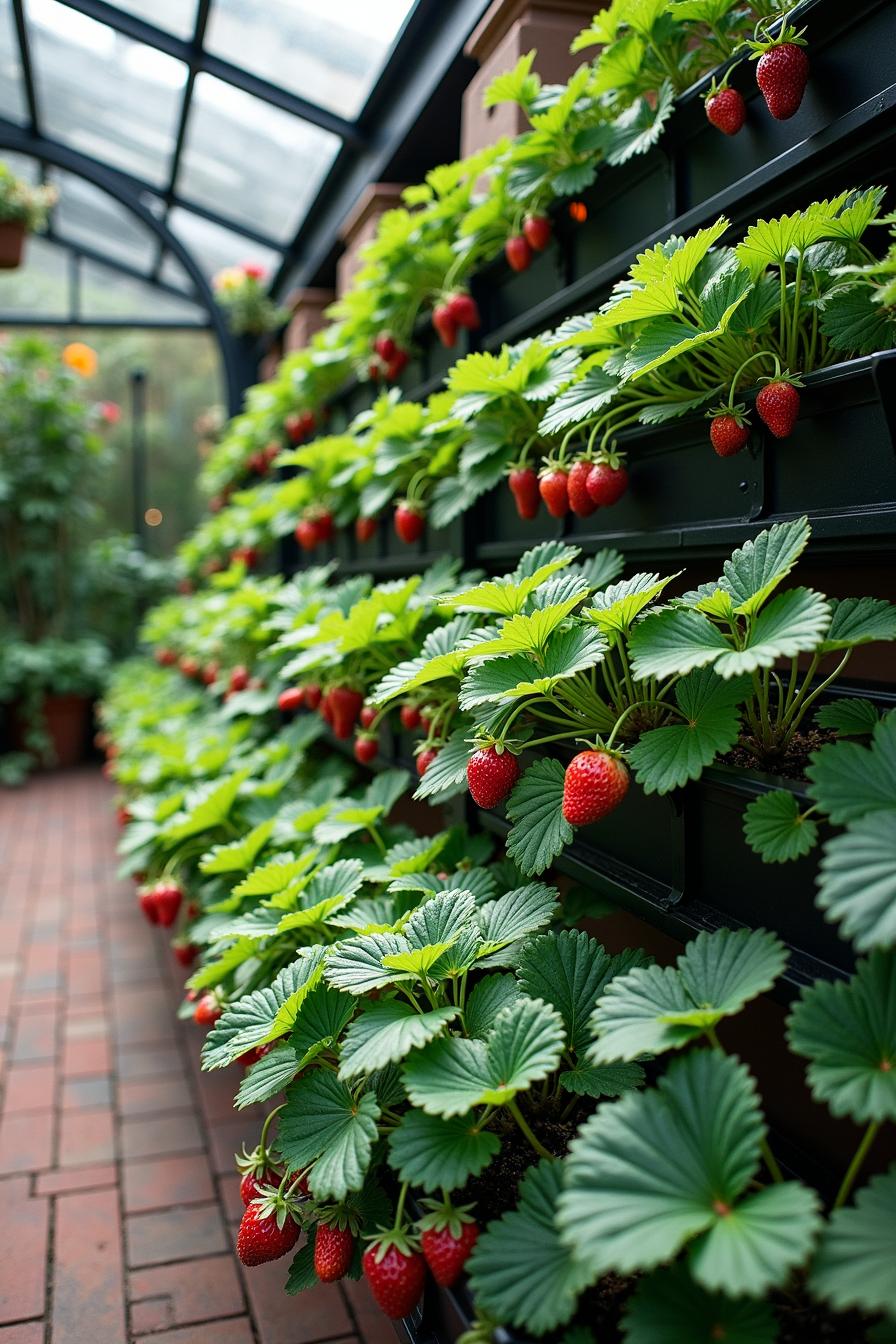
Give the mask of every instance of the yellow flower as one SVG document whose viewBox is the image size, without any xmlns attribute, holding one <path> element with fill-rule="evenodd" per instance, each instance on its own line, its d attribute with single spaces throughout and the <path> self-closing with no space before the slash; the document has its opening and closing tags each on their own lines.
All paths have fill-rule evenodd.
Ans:
<svg viewBox="0 0 896 1344">
<path fill-rule="evenodd" d="M 72 342 L 65 346 L 62 352 L 62 362 L 81 376 L 87 378 L 94 376 L 98 368 L 98 359 L 95 351 L 85 343 L 79 342 Z"/>
<path fill-rule="evenodd" d="M 227 267 L 218 272 L 215 276 L 213 282 L 214 288 L 219 291 L 229 291 L 237 288 L 245 282 L 245 273 L 237 267 Z"/>
</svg>

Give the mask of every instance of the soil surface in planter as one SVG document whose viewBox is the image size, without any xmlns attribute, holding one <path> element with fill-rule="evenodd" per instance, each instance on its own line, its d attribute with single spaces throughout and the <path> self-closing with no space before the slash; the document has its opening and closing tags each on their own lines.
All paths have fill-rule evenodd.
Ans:
<svg viewBox="0 0 896 1344">
<path fill-rule="evenodd" d="M 797 733 L 789 744 L 785 754 L 761 761 L 747 746 L 738 745 L 719 759 L 721 763 L 748 770 L 761 770 L 799 782 L 806 779 L 806 768 L 812 754 L 823 746 L 837 740 L 837 733 L 830 729 L 814 728 L 805 733 Z"/>
</svg>

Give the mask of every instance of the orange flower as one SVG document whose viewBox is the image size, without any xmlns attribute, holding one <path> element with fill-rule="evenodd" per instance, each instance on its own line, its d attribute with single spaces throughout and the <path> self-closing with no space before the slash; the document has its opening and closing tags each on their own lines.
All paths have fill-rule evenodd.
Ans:
<svg viewBox="0 0 896 1344">
<path fill-rule="evenodd" d="M 62 352 L 62 360 L 65 365 L 83 377 L 88 378 L 96 374 L 98 367 L 98 361 L 96 353 L 91 347 L 81 342 L 72 342 L 65 346 Z"/>
</svg>

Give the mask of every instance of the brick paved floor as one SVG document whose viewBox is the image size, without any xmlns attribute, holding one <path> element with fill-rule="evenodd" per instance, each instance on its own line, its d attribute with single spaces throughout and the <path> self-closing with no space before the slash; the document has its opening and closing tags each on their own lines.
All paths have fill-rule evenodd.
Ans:
<svg viewBox="0 0 896 1344">
<path fill-rule="evenodd" d="M 181 989 L 165 934 L 146 925 L 136 906 L 132 884 L 116 881 L 112 790 L 96 769 L 40 777 L 20 791 L 0 791 L 0 1195 L 4 1220 L 0 1263 L 0 1344 L 128 1344 L 147 1338 L 167 1344 L 315 1344 L 326 1340 L 357 1344 L 395 1344 L 395 1333 L 374 1306 L 363 1283 L 321 1288 L 293 1300 L 282 1292 L 288 1260 L 244 1272 L 232 1249 L 241 1208 L 232 1152 L 258 1134 L 258 1116 L 235 1117 L 230 1104 L 239 1079 L 234 1069 L 207 1077 L 197 1069 L 201 1032 L 173 1016 Z"/>
</svg>

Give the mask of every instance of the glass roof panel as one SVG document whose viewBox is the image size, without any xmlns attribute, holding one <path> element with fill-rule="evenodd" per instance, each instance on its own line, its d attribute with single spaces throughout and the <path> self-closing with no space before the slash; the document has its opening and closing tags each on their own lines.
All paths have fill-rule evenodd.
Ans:
<svg viewBox="0 0 896 1344">
<path fill-rule="evenodd" d="M 116 0 L 116 7 L 176 36 L 184 39 L 192 38 L 195 28 L 196 0 Z"/>
<path fill-rule="evenodd" d="M 27 0 L 27 14 L 43 126 L 47 133 L 82 153 L 161 186 L 169 169 L 187 66 L 163 53 L 130 39 L 55 0 Z"/>
<path fill-rule="evenodd" d="M 148 271 L 157 253 L 158 243 L 156 237 L 127 209 L 112 197 L 89 182 L 70 173 L 53 170 L 50 178 L 59 188 L 59 201 L 53 212 L 53 228 L 64 240 L 83 244 L 114 259 Z"/>
<path fill-rule="evenodd" d="M 193 283 L 190 277 L 174 256 L 170 253 L 165 253 L 159 271 L 159 276 L 162 281 L 190 295 L 193 291 Z"/>
<path fill-rule="evenodd" d="M 209 75 L 200 73 L 196 78 L 177 188 L 180 196 L 200 202 L 211 210 L 268 234 L 284 244 L 288 243 L 341 145 L 339 137 L 299 119 Z"/>
<path fill-rule="evenodd" d="M 27 112 L 22 84 L 20 59 L 10 0 L 0 0 L 0 113 L 8 118 L 17 122 L 24 122 L 27 118 Z"/>
<path fill-rule="evenodd" d="M 68 267 L 69 259 L 66 250 L 39 236 L 31 236 L 26 241 L 24 264 L 19 270 L 0 273 L 0 327 L 4 316 L 23 316 L 38 315 L 49 318 L 66 318 L 69 314 Z"/>
<path fill-rule="evenodd" d="M 273 271 L 279 262 L 280 254 L 248 241 L 242 236 L 180 208 L 173 208 L 168 215 L 168 224 L 171 230 L 193 255 L 204 274 L 209 277 L 223 267 L 246 261 L 254 261 Z"/>
<path fill-rule="evenodd" d="M 181 321 L 206 325 L 208 317 L 202 308 L 186 299 L 179 299 L 151 285 L 121 274 L 93 262 L 81 261 L 80 317 L 85 324 L 92 319 L 110 317 Z"/>
<path fill-rule="evenodd" d="M 415 0 L 286 0 L 214 0 L 206 37 L 206 49 L 320 106 L 353 120 L 359 114 L 400 29 Z"/>
</svg>

